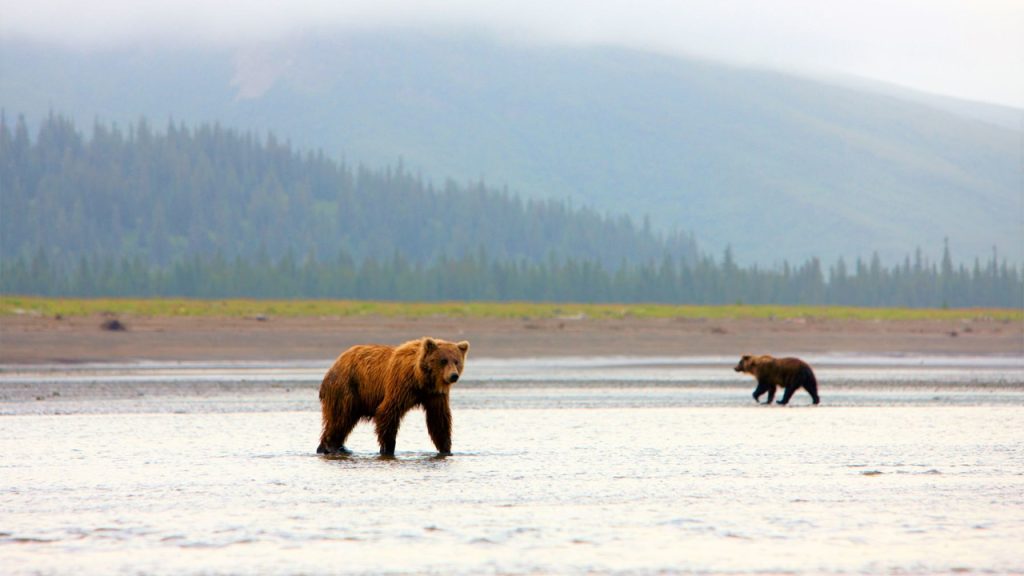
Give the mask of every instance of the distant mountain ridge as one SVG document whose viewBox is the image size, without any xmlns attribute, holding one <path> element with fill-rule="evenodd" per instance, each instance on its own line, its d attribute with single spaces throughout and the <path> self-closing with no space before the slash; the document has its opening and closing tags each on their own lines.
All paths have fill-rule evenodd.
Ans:
<svg viewBox="0 0 1024 576">
<path fill-rule="evenodd" d="M 142 113 L 153 119 L 168 117 L 193 123 L 211 121 L 246 130 L 270 130 L 300 147 L 321 147 L 331 155 L 379 166 L 401 159 L 410 170 L 432 180 L 484 181 L 528 197 L 565 199 L 606 212 L 648 216 L 656 229 L 690 231 L 705 250 L 716 253 L 731 245 L 738 260 L 772 265 L 817 256 L 826 261 L 878 252 L 890 262 L 920 247 L 934 253 L 948 236 L 963 258 L 989 254 L 994 246 L 1013 261 L 1024 259 L 1021 207 L 1020 132 L 888 93 L 871 92 L 788 75 L 608 48 L 523 47 L 466 37 L 351 34 L 317 36 L 235 51 L 196 48 L 185 51 L 147 49 L 79 54 L 44 46 L 6 43 L 0 47 L 0 107 L 39 118 L 51 108 L 85 121 L 91 118 L 127 123 Z"/>
</svg>

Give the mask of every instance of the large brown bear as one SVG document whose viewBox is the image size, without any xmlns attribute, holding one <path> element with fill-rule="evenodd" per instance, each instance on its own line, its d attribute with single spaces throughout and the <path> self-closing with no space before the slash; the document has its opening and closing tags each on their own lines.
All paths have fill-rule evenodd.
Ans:
<svg viewBox="0 0 1024 576">
<path fill-rule="evenodd" d="M 360 419 L 374 420 L 381 455 L 394 455 L 397 434 L 403 415 L 412 408 L 422 406 L 426 414 L 426 425 L 432 441 L 441 454 L 450 454 L 452 421 L 449 400 L 450 387 L 460 378 L 469 347 L 466 341 L 456 343 L 425 337 L 404 343 L 396 347 L 381 345 L 356 345 L 343 352 L 336 360 L 323 379 L 319 393 L 322 409 L 323 429 L 317 452 L 325 454 L 347 452 L 344 446 L 346 438 Z"/>
<path fill-rule="evenodd" d="M 749 373 L 757 379 L 757 386 L 753 394 L 755 401 L 760 402 L 760 396 L 767 392 L 768 396 L 766 404 L 770 404 L 774 398 L 777 386 L 785 389 L 782 399 L 777 402 L 781 405 L 786 405 L 796 390 L 802 387 L 811 395 L 814 404 L 819 404 L 820 399 L 817 393 L 817 381 L 812 369 L 808 364 L 797 358 L 775 358 L 769 355 L 762 355 L 756 356 L 744 355 L 734 369 L 738 372 Z"/>
</svg>

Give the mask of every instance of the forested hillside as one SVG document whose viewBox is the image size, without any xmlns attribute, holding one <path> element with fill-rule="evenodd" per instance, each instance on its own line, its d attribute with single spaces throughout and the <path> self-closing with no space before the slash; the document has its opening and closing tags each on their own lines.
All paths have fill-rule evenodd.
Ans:
<svg viewBox="0 0 1024 576">
<path fill-rule="evenodd" d="M 555 201 L 529 200 L 479 184 L 462 185 L 449 181 L 439 187 L 400 166 L 377 169 L 334 160 L 321 153 L 301 153 L 270 135 L 263 138 L 209 124 L 193 129 L 172 122 L 160 131 L 142 119 L 125 128 L 96 123 L 86 138 L 70 119 L 50 114 L 33 139 L 23 119 L 0 121 L 0 181 L 3 186 L 0 237 L 3 258 L 31 257 L 41 250 L 57 262 L 76 263 L 83 257 L 141 258 L 147 265 L 164 266 L 187 257 L 213 257 L 278 260 L 287 255 L 324 261 L 391 257 L 397 254 L 415 264 L 481 252 L 498 260 L 537 262 L 548 259 L 576 258 L 616 268 L 621 262 L 659 260 L 666 256 L 690 262 L 697 256 L 693 239 L 683 235 L 660 237 L 626 217 L 610 217 Z"/>
<path fill-rule="evenodd" d="M 1020 306 L 1024 295 L 1024 277 L 995 253 L 985 261 L 955 264 L 947 245 L 940 263 L 931 263 L 919 251 L 899 265 L 884 267 L 877 256 L 848 265 L 841 258 L 827 268 L 816 258 L 777 267 L 739 266 L 729 248 L 720 260 L 696 253 L 693 238 L 681 235 L 664 238 L 624 217 L 609 217 L 554 201 L 525 200 L 480 184 L 462 186 L 449 181 L 441 189 L 400 167 L 373 169 L 333 160 L 320 153 L 302 153 L 270 136 L 263 138 L 213 125 L 192 129 L 173 123 L 158 131 L 143 119 L 123 129 L 96 122 L 87 138 L 65 117 L 49 115 L 34 138 L 21 118 L 12 126 L 0 116 L 0 293 L 84 296 L 298 297 L 415 300 L 526 300 L 606 302 L 845 304 L 877 306 Z"/>
<path fill-rule="evenodd" d="M 488 36 L 405 31 L 310 33 L 254 45 L 169 47 L 146 45 L 80 52 L 63 46 L 0 40 L 0 108 L 26 115 L 34 127 L 50 108 L 90 123 L 94 117 L 126 126 L 143 114 L 161 125 L 172 117 L 194 126 L 204 122 L 276 134 L 304 150 L 324 149 L 331 158 L 344 156 L 378 168 L 403 159 L 409 171 L 464 183 L 481 179 L 531 199 L 554 199 L 651 222 L 655 230 L 692 232 L 702 250 L 719 255 L 730 244 L 743 264 L 868 257 L 876 250 L 889 266 L 920 245 L 935 257 L 945 236 L 964 258 L 986 257 L 994 245 L 1013 262 L 1024 261 L 1020 184 L 1021 110 L 933 98 L 864 84 L 857 85 L 609 47 L 551 46 L 501 41 Z M 1004 118 L 994 124 L 977 118 Z"/>
<path fill-rule="evenodd" d="M 850 267 L 841 259 L 825 270 L 818 259 L 776 269 L 737 266 L 728 249 L 720 262 L 707 256 L 691 263 L 666 258 L 657 262 L 627 262 L 613 272 L 596 262 L 571 259 L 535 263 L 491 260 L 482 252 L 457 258 L 443 257 L 427 265 L 411 263 L 400 255 L 384 259 L 368 258 L 359 263 L 343 256 L 329 263 L 287 255 L 278 260 L 194 256 L 165 267 L 152 267 L 140 258 L 83 257 L 73 266 L 57 263 L 41 251 L 29 258 L 0 261 L 0 293 L 57 296 L 176 296 L 203 298 L 319 298 L 417 301 L 458 300 L 493 301 L 624 302 L 691 304 L 782 304 L 890 307 L 968 307 L 987 306 L 1020 308 L 1024 298 L 1024 280 L 1018 268 L 999 262 L 995 254 L 986 263 L 976 259 L 972 266 L 954 266 L 947 247 L 940 264 L 927 262 L 920 253 L 891 268 L 882 266 L 876 254 L 869 263 L 859 259 Z"/>
</svg>

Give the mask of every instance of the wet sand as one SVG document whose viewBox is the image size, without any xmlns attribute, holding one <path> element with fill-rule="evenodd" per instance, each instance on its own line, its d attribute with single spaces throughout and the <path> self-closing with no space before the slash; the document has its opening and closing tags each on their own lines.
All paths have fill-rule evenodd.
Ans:
<svg viewBox="0 0 1024 576">
<path fill-rule="evenodd" d="M 58 319 L 24 315 L 0 318 L 0 364 L 79 363 L 88 362 L 233 360 L 237 361 L 330 360 L 347 347 L 359 343 L 397 343 L 424 335 L 450 339 L 467 339 L 473 344 L 473 356 L 491 358 L 611 355 L 646 356 L 740 355 L 744 353 L 799 354 L 845 353 L 887 355 L 918 354 L 955 355 L 1024 355 L 1024 324 L 985 319 L 955 321 L 871 321 L 808 319 L 786 320 L 752 319 L 583 319 L 397 318 L 369 317 L 321 318 L 185 318 L 121 317 L 125 331 L 111 331 L 100 328 L 107 318 L 96 316 Z"/>
</svg>

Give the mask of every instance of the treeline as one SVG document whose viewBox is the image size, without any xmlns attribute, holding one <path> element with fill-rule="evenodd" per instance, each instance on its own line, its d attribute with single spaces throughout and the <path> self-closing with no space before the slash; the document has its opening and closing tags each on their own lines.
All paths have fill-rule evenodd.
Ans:
<svg viewBox="0 0 1024 576">
<path fill-rule="evenodd" d="M 161 133 L 141 119 L 126 130 L 96 122 L 89 138 L 83 136 L 69 119 L 54 114 L 42 121 L 34 141 L 22 116 L 11 126 L 0 111 L 0 292 L 57 296 L 175 296 L 209 298 L 344 298 L 404 300 L 533 300 L 537 301 L 792 304 L 931 307 L 1024 306 L 1023 272 L 996 257 L 954 267 L 948 244 L 939 263 L 928 262 L 919 251 L 899 265 L 883 266 L 877 257 L 849 264 L 841 259 L 826 269 L 818 259 L 774 268 L 738 267 L 730 249 L 719 259 L 698 255 L 693 239 L 683 234 L 659 235 L 625 217 L 612 218 L 559 202 L 526 200 L 481 184 L 462 186 L 450 181 L 439 189 L 399 166 L 375 170 L 329 159 L 322 153 L 298 153 L 271 135 L 262 138 L 208 124 L 193 130 L 171 121 Z"/>
<path fill-rule="evenodd" d="M 322 152 L 300 153 L 270 134 L 263 138 L 209 124 L 193 129 L 170 121 L 163 131 L 154 130 L 144 118 L 124 129 L 96 121 L 88 138 L 67 118 L 52 114 L 41 122 L 34 140 L 22 116 L 13 125 L 0 112 L 0 258 L 31 258 L 38 249 L 69 263 L 104 255 L 141 260 L 162 268 L 195 256 L 210 261 L 217 253 L 229 258 L 282 260 L 289 254 L 310 254 L 325 266 L 341 249 L 358 262 L 368 258 L 383 262 L 397 251 L 412 262 L 427 264 L 445 255 L 458 258 L 484 245 L 494 260 L 540 262 L 549 258 L 587 260 L 613 266 L 623 259 L 638 260 L 660 259 L 668 254 L 690 260 L 698 256 L 694 240 L 686 234 L 660 235 L 626 217 L 611 217 L 556 201 L 527 200 L 480 183 L 463 186 L 451 181 L 438 188 L 401 166 L 373 169 L 328 158 Z"/>
<path fill-rule="evenodd" d="M 54 296 L 174 296 L 204 298 L 318 298 L 431 301 L 444 300 L 689 303 L 694 304 L 820 304 L 901 307 L 1021 307 L 1024 303 L 1024 278 L 1018 269 L 998 262 L 994 254 L 989 261 L 953 267 L 947 246 L 940 264 L 927 263 L 919 253 L 899 266 L 883 267 L 877 257 L 848 266 L 841 260 L 824 271 L 817 258 L 796 266 L 784 265 L 779 269 L 742 268 L 736 265 L 728 249 L 720 261 L 705 256 L 692 263 L 665 257 L 660 263 L 622 263 L 613 271 L 596 262 L 570 259 L 536 262 L 500 260 L 489 257 L 483 249 L 455 258 L 442 257 L 429 264 L 415 263 L 398 254 L 386 259 L 366 258 L 359 262 L 344 252 L 329 262 L 310 257 L 298 259 L 291 255 L 273 261 L 264 255 L 254 260 L 194 256 L 165 267 L 150 267 L 142 258 L 83 258 L 73 266 L 60 265 L 41 251 L 29 259 L 21 257 L 0 264 L 0 292 Z"/>
</svg>

